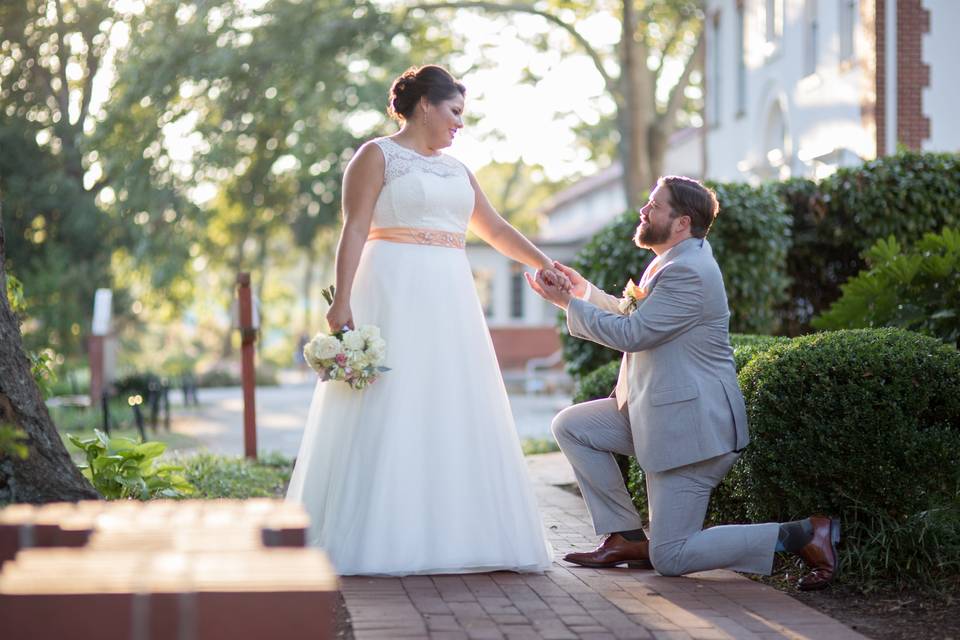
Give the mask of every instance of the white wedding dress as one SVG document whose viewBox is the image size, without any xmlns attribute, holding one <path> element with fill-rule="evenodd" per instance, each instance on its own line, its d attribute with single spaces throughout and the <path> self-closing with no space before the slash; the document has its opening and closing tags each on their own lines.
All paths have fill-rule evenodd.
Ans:
<svg viewBox="0 0 960 640">
<path fill-rule="evenodd" d="M 546 539 L 516 432 L 505 389 L 464 249 L 373 240 L 364 246 L 352 291 L 351 306 L 356 325 L 378 325 L 387 344 L 386 365 L 392 368 L 369 387 L 358 392 L 341 382 L 319 382 L 316 389 L 286 499 L 303 504 L 311 518 L 309 542 L 326 550 L 339 574 L 388 575 L 479 572 L 496 570 L 543 571 L 552 563 L 552 551 Z M 448 156 L 425 157 L 386 138 L 376 140 L 385 158 L 385 182 L 375 206 L 372 228 L 409 227 L 464 233 L 474 205 L 474 193 L 463 165 Z"/>
</svg>

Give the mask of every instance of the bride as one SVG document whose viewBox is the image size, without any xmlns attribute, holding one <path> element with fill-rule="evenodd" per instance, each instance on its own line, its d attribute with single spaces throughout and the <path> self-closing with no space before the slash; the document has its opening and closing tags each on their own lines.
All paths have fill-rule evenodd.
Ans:
<svg viewBox="0 0 960 640">
<path fill-rule="evenodd" d="M 365 142 L 350 161 L 343 178 L 344 224 L 336 258 L 336 295 L 327 317 L 331 328 L 378 325 L 387 344 L 387 373 L 360 392 L 341 382 L 321 382 L 317 385 L 286 499 L 303 504 L 311 518 L 310 543 L 325 548 L 339 574 L 390 575 L 479 572 L 499 570 L 544 571 L 552 560 L 516 433 L 509 404 L 464 249 L 467 228 L 508 257 L 541 271 L 555 282 L 570 286 L 548 258 L 496 212 L 465 165 L 441 152 L 462 128 L 465 88 L 440 66 L 408 69 L 392 84 L 388 112 L 403 124 L 399 133 Z"/>
</svg>

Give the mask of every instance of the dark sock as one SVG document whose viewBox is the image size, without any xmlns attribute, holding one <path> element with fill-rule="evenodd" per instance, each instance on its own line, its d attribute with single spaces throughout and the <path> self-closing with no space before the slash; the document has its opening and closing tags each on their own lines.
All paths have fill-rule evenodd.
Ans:
<svg viewBox="0 0 960 640">
<path fill-rule="evenodd" d="M 632 530 L 616 532 L 625 538 L 629 541 L 633 542 L 637 542 L 647 540 L 647 538 L 642 528 Z"/>
<path fill-rule="evenodd" d="M 810 542 L 813 536 L 813 526 L 809 518 L 802 520 L 789 522 L 780 524 L 778 541 L 785 551 L 792 553 L 796 553 Z"/>
</svg>

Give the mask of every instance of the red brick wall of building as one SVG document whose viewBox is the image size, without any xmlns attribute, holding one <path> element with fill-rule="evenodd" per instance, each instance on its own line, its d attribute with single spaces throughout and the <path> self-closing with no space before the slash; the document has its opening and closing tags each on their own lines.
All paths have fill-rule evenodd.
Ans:
<svg viewBox="0 0 960 640">
<path fill-rule="evenodd" d="M 923 0 L 898 0 L 897 9 L 897 38 L 898 44 L 897 67 L 897 90 L 898 94 L 897 117 L 897 139 L 910 150 L 920 150 L 924 140 L 930 137 L 930 121 L 923 113 L 922 96 L 924 87 L 928 87 L 930 82 L 930 67 L 922 62 L 922 36 L 930 31 L 930 12 L 923 8 Z"/>
<path fill-rule="evenodd" d="M 519 328 L 497 328 L 491 329 L 490 333 L 501 369 L 522 369 L 530 358 L 547 357 L 559 350 L 561 346 L 557 330 L 551 327 L 547 328 Z"/>
<path fill-rule="evenodd" d="M 886 40 L 886 0 L 876 0 L 874 13 L 875 25 L 874 49 L 876 74 L 875 87 L 875 96 L 876 104 L 874 110 L 874 114 L 876 130 L 876 148 L 877 158 L 887 154 L 886 145 L 886 58 L 885 54 Z"/>
</svg>

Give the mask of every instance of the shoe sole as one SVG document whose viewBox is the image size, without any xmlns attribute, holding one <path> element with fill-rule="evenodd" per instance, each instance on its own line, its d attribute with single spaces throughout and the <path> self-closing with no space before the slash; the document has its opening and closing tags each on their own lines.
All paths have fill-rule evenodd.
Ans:
<svg viewBox="0 0 960 640">
<path fill-rule="evenodd" d="M 653 570 L 654 568 L 652 564 L 648 562 L 623 561 L 612 563 L 594 563 L 569 560 L 564 559 L 566 562 L 587 568 L 601 569 L 606 568 L 617 568 L 626 563 L 627 568 L 645 570 Z"/>
</svg>

